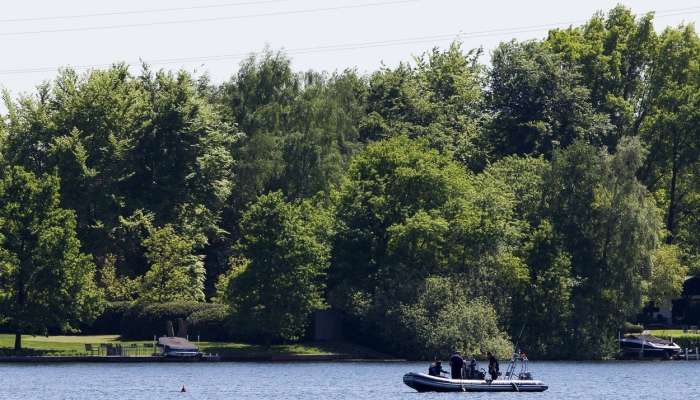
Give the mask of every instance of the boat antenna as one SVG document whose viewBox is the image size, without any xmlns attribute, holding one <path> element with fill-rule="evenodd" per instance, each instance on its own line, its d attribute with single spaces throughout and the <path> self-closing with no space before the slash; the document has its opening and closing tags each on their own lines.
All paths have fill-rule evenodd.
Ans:
<svg viewBox="0 0 700 400">
<path fill-rule="evenodd" d="M 526 326 L 526 323 L 523 323 L 523 325 L 519 334 L 516 340 L 515 345 L 515 350 L 517 351 L 519 343 L 519 341 L 521 338 L 523 333 Z"/>
<path fill-rule="evenodd" d="M 527 323 L 523 323 L 523 325 L 519 334 L 515 342 L 514 348 L 511 357 L 510 364 L 506 372 L 506 379 L 513 379 L 513 375 L 515 370 L 515 366 L 516 352 L 518 352 L 518 349 L 519 341 L 521 338 Z"/>
</svg>

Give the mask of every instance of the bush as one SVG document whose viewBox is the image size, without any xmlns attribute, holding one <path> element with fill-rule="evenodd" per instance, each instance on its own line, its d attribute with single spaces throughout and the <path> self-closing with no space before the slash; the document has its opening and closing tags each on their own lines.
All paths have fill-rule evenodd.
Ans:
<svg viewBox="0 0 700 400">
<path fill-rule="evenodd" d="M 415 304 L 402 306 L 401 317 L 408 334 L 407 339 L 400 351 L 405 357 L 420 359 L 447 358 L 453 350 L 458 350 L 468 357 L 480 357 L 488 350 L 501 359 L 510 357 L 513 347 L 506 335 L 498 326 L 496 311 L 485 299 L 466 299 L 459 285 L 446 278 L 431 277 L 426 280 Z"/>
<path fill-rule="evenodd" d="M 166 325 L 167 321 L 172 321 L 174 330 L 177 331 L 177 320 L 181 319 L 185 320 L 196 311 L 219 307 L 220 305 L 207 303 L 189 302 L 150 303 L 143 303 L 137 302 L 132 305 L 128 311 L 124 313 L 118 330 L 123 339 L 150 339 L 154 336 L 161 336 L 166 334 Z"/>
<path fill-rule="evenodd" d="M 213 341 L 225 341 L 231 338 L 229 333 L 230 319 L 230 312 L 228 306 L 221 304 L 213 304 L 209 307 L 195 311 L 187 318 L 189 337 L 198 337 L 202 340 Z"/>
<path fill-rule="evenodd" d="M 128 312 L 129 312 L 132 306 L 132 302 L 124 301 L 117 302 L 108 302 L 102 314 L 97 317 L 91 324 L 84 324 L 80 326 L 81 333 L 94 335 L 101 334 L 112 334 L 120 332 L 123 316 Z"/>
<path fill-rule="evenodd" d="M 700 347 L 700 337 L 697 335 L 687 334 L 689 335 L 684 335 L 673 337 L 672 340 L 679 346 L 683 349 L 687 348 L 692 349 L 697 348 L 695 347 Z"/>
<path fill-rule="evenodd" d="M 186 321 L 190 339 L 199 335 L 201 339 L 216 341 L 230 339 L 229 328 L 229 306 L 219 304 L 192 302 L 148 303 L 140 302 L 108 302 L 105 311 L 91 324 L 81 326 L 81 332 L 85 334 L 112 334 L 119 333 L 123 339 L 152 339 L 154 335 L 159 336 L 166 334 L 166 321 L 172 321 L 175 332 L 177 332 L 177 320 L 182 319 Z"/>
<path fill-rule="evenodd" d="M 637 334 L 642 333 L 644 329 L 642 325 L 630 323 L 631 322 L 625 322 L 622 329 L 624 333 L 628 333 Z"/>
</svg>

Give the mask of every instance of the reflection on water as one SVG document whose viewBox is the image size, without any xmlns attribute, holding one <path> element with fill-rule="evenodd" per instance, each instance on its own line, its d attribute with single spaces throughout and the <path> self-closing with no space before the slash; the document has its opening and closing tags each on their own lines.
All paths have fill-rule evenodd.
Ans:
<svg viewBox="0 0 700 400">
<path fill-rule="evenodd" d="M 481 393 L 418 394 L 403 384 L 401 378 L 405 372 L 426 370 L 429 363 L 283 363 L 265 364 L 261 363 L 137 364 L 75 364 L 39 365 L 0 364 L 0 399 L 63 399 L 67 400 L 108 399 L 308 399 L 449 399 L 457 398 L 484 399 L 504 398 L 536 399 L 683 399 L 696 398 L 700 387 L 700 361 L 675 361 L 671 362 L 608 362 L 602 363 L 532 362 L 531 367 L 536 379 L 541 379 L 551 387 L 544 393 Z M 183 384 L 187 387 L 187 393 L 178 392 Z"/>
</svg>

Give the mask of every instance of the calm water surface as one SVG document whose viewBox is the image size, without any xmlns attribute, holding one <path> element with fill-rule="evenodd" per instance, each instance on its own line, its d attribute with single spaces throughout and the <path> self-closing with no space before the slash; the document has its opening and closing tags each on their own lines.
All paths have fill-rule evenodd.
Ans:
<svg viewBox="0 0 700 400">
<path fill-rule="evenodd" d="M 676 362 L 616 362 L 598 363 L 532 362 L 531 366 L 536 378 L 546 382 L 551 388 L 543 393 L 478 393 L 418 394 L 402 383 L 403 373 L 411 371 L 424 372 L 428 363 L 286 363 L 264 364 L 260 363 L 138 364 L 86 364 L 34 365 L 0 364 L 0 399 L 64 399 L 68 400 L 117 399 L 310 399 L 483 399 L 687 399 L 698 398 L 700 391 L 700 361 Z M 187 387 L 188 393 L 178 393 L 183 384 Z"/>
</svg>

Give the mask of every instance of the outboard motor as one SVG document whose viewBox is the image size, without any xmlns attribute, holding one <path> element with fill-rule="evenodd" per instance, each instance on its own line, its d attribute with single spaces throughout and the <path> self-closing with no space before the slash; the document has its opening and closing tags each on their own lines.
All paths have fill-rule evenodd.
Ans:
<svg viewBox="0 0 700 400">
<path fill-rule="evenodd" d="M 518 378 L 520 380 L 533 380 L 532 374 L 528 371 L 524 371 L 524 372 L 519 373 Z"/>
</svg>

